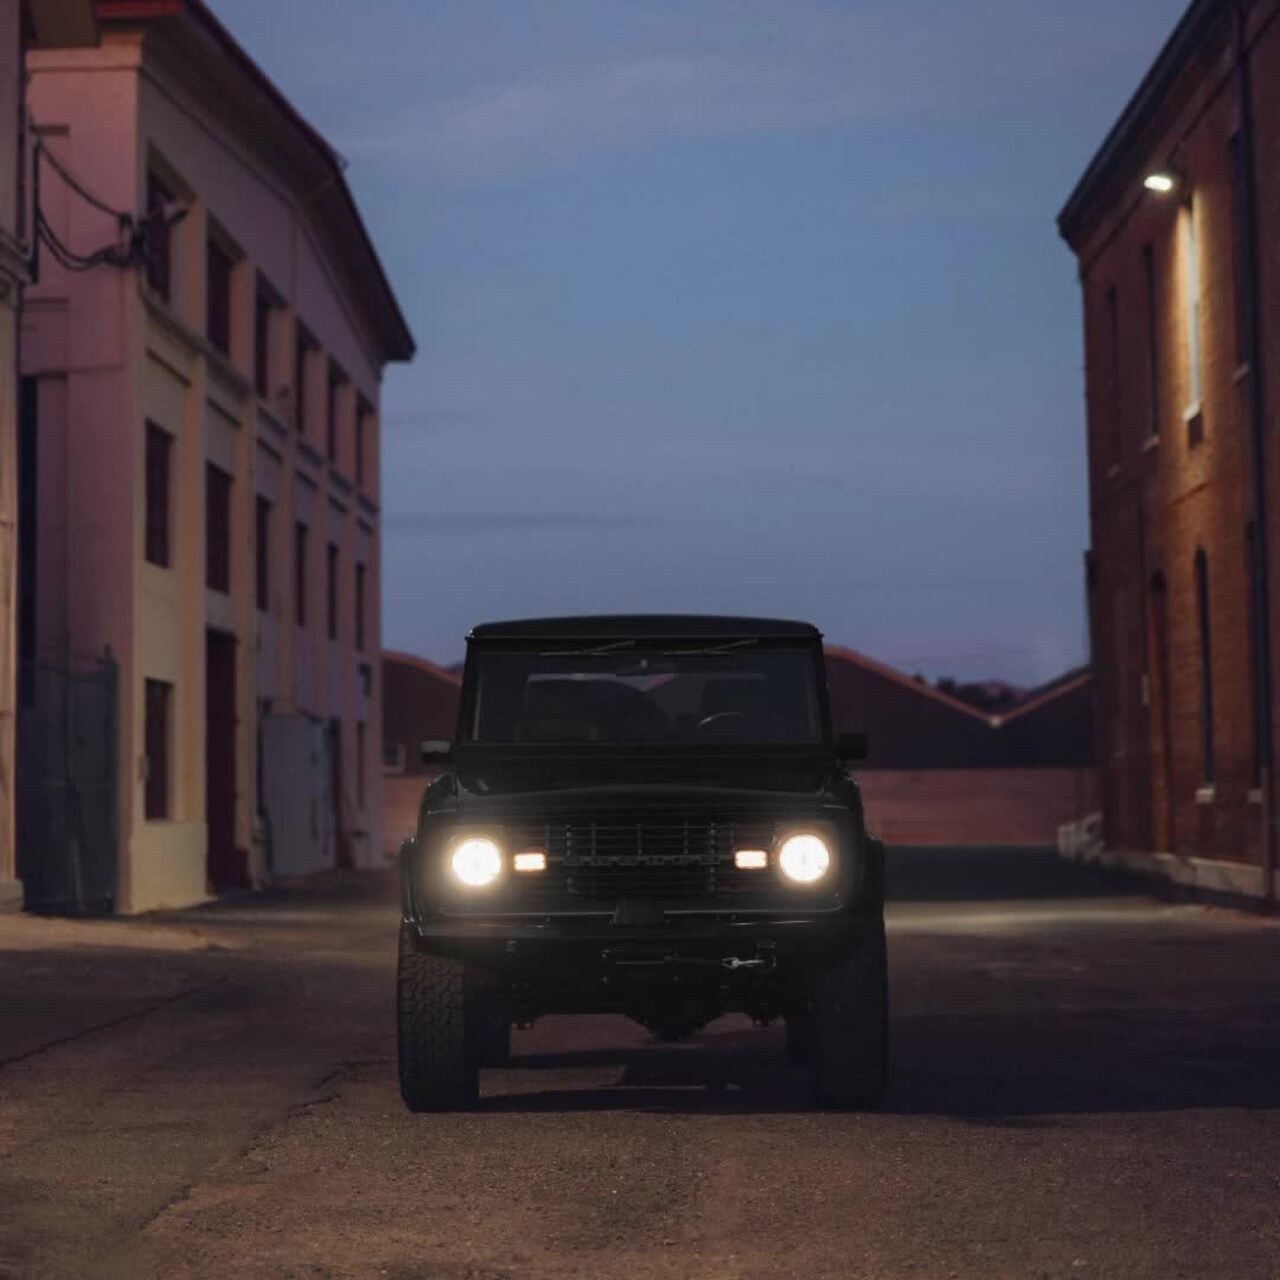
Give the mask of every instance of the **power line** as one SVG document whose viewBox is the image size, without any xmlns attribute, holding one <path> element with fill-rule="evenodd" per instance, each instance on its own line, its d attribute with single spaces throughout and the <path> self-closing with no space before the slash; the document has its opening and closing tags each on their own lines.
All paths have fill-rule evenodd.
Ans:
<svg viewBox="0 0 1280 1280">
<path fill-rule="evenodd" d="M 57 262 L 67 270 L 82 272 L 90 270 L 100 265 L 109 265 L 125 268 L 133 264 L 135 254 L 132 242 L 126 247 L 119 244 L 105 246 L 87 255 L 78 254 L 62 242 L 43 213 L 37 210 L 37 234 L 40 240 L 50 251 Z"/>
<path fill-rule="evenodd" d="M 43 157 L 62 178 L 72 190 L 93 207 L 122 223 L 132 226 L 135 220 L 132 212 L 115 209 L 95 194 L 41 142 L 36 147 L 37 158 Z"/>
<path fill-rule="evenodd" d="M 146 217 L 139 219 L 132 212 L 115 209 L 99 197 L 41 142 L 37 141 L 35 152 L 34 197 L 35 231 L 33 255 L 33 278 L 36 274 L 37 254 L 40 246 L 47 248 L 56 262 L 65 269 L 74 272 L 85 272 L 102 265 L 126 269 L 140 261 L 145 248 Z M 117 224 L 119 240 L 86 254 L 78 253 L 62 240 L 45 214 L 41 197 L 41 162 L 45 159 L 71 190 L 91 207 L 113 218 Z"/>
</svg>

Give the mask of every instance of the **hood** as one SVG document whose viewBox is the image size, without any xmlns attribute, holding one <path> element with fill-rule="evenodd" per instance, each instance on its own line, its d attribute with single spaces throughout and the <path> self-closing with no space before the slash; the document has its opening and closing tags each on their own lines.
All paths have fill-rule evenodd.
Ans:
<svg viewBox="0 0 1280 1280">
<path fill-rule="evenodd" d="M 503 809 L 540 811 L 671 808 L 696 809 L 810 807 L 827 802 L 848 779 L 829 756 L 815 754 L 751 756 L 718 754 L 683 758 L 665 752 L 658 755 L 573 757 L 554 755 L 520 759 L 509 756 L 475 757 L 455 765 L 458 810 L 490 813 Z"/>
</svg>

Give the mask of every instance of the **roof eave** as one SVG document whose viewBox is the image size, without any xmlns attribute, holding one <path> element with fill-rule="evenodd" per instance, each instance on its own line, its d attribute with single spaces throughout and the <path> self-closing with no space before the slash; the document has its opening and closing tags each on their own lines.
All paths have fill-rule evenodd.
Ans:
<svg viewBox="0 0 1280 1280">
<path fill-rule="evenodd" d="M 1228 7 L 1224 0 L 1193 0 L 1069 196 L 1057 219 L 1059 234 L 1070 243 L 1086 221 L 1090 209 L 1128 158 L 1133 148 L 1159 111 L 1169 92 L 1214 23 L 1222 18 Z"/>
<path fill-rule="evenodd" d="M 1073 695 L 1091 684 L 1093 677 L 1091 669 L 1086 669 L 1078 674 L 1055 684 L 1043 692 L 1034 694 L 997 718 L 1001 727 L 1025 717 L 1029 714 Z"/>
<path fill-rule="evenodd" d="M 98 21 L 147 22 L 159 19 L 189 17 L 196 28 L 254 84 L 300 142 L 302 150 L 321 165 L 328 179 L 324 188 L 324 198 L 332 204 L 332 213 L 345 223 L 344 231 L 354 235 L 359 252 L 346 259 L 346 269 L 354 274 L 361 270 L 369 278 L 358 282 L 357 293 L 363 298 L 372 295 L 374 301 L 362 303 L 385 362 L 408 362 L 416 352 L 416 343 L 345 176 L 345 161 L 321 134 L 311 125 L 211 10 L 205 0 L 95 0 Z M 353 258 L 361 265 L 353 268 Z"/>
<path fill-rule="evenodd" d="M 381 661 L 385 664 L 399 665 L 415 669 L 428 676 L 455 687 L 461 688 L 461 679 L 459 675 L 429 660 L 405 651 L 385 649 L 381 652 Z"/>
<path fill-rule="evenodd" d="M 826 656 L 860 669 L 879 678 L 894 683 L 911 693 L 980 722 L 987 727 L 992 727 L 992 717 L 973 706 L 927 683 L 916 679 L 906 673 L 856 650 L 844 646 L 825 644 L 824 649 Z"/>
</svg>

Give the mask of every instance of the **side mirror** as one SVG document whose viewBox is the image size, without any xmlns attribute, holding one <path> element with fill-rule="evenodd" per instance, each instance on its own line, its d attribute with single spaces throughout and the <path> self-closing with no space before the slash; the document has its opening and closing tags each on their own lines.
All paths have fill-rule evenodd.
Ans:
<svg viewBox="0 0 1280 1280">
<path fill-rule="evenodd" d="M 842 762 L 855 762 L 864 760 L 868 754 L 869 742 L 867 734 L 863 733 L 838 734 L 837 743 L 837 755 Z"/>
<path fill-rule="evenodd" d="M 425 765 L 448 765 L 452 759 L 452 744 L 444 740 L 427 740 L 422 743 L 420 751 L 420 760 Z"/>
</svg>

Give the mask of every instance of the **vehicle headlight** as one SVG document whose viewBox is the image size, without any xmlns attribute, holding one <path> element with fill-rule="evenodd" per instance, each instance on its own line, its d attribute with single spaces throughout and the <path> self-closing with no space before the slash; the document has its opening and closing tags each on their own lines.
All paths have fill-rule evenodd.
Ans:
<svg viewBox="0 0 1280 1280">
<path fill-rule="evenodd" d="M 778 857 L 779 866 L 786 877 L 796 883 L 806 885 L 815 883 L 828 873 L 832 861 L 830 851 L 825 841 L 817 835 L 807 833 L 794 835 L 786 839 L 781 846 Z"/>
<path fill-rule="evenodd" d="M 450 867 L 455 878 L 463 884 L 472 888 L 483 888 L 497 880 L 502 870 L 503 860 L 501 851 L 496 843 L 489 838 L 465 838 L 454 847 L 450 857 Z"/>
</svg>

